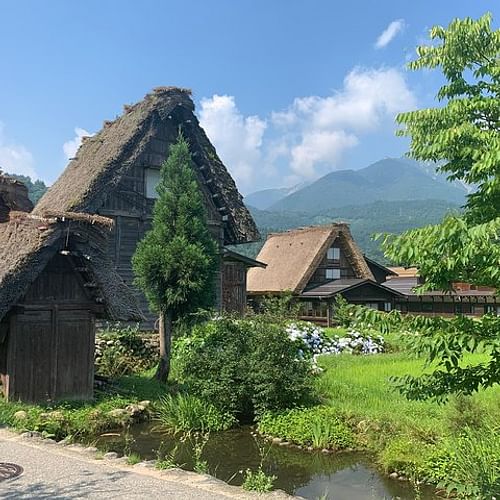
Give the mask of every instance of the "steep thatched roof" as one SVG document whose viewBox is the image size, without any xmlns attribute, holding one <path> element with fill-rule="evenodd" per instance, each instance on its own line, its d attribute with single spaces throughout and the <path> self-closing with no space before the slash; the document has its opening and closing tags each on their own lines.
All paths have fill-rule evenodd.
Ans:
<svg viewBox="0 0 500 500">
<path fill-rule="evenodd" d="M 267 269 L 253 268 L 248 271 L 248 293 L 255 294 L 277 293 L 288 290 L 297 294 L 303 291 L 326 252 L 326 251 L 338 237 L 343 245 L 344 251 L 358 278 L 375 280 L 360 250 L 353 239 L 348 226 L 344 224 L 333 224 L 329 225 L 302 228 L 281 233 L 270 234 L 256 259 L 267 264 Z"/>
<path fill-rule="evenodd" d="M 29 212 L 33 209 L 33 205 L 28 196 L 28 191 L 25 185 L 21 182 L 13 178 L 0 173 L 0 222 L 4 222 L 8 220 L 10 211 L 18 211 Z"/>
<path fill-rule="evenodd" d="M 58 252 L 84 260 L 86 268 L 96 286 L 96 301 L 103 304 L 108 318 L 115 320 L 141 320 L 142 316 L 132 292 L 115 272 L 113 266 L 108 260 L 104 252 L 107 237 L 112 221 L 103 217 L 68 213 L 43 217 L 14 211 L 9 222 L 0 224 L 0 320 L 9 311 L 14 304 L 24 296 L 30 286 Z"/>
<path fill-rule="evenodd" d="M 105 122 L 104 128 L 94 136 L 86 138 L 74 158 L 57 181 L 42 198 L 35 209 L 38 214 L 43 214 L 47 210 L 98 213 L 107 195 L 141 156 L 147 146 L 159 131 L 169 130 L 174 132 L 174 139 L 180 128 L 188 141 L 198 177 L 211 193 L 225 222 L 226 243 L 241 243 L 258 240 L 259 236 L 256 226 L 239 193 L 234 181 L 221 161 L 194 114 L 194 106 L 189 90 L 172 87 L 161 87 L 156 89 L 135 105 L 127 106 L 123 115 L 112 122 Z"/>
</svg>

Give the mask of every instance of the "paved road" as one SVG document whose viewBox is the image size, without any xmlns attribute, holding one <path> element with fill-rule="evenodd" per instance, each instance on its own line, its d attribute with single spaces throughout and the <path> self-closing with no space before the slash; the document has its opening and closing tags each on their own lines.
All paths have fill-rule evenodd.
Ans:
<svg viewBox="0 0 500 500">
<path fill-rule="evenodd" d="M 178 470 L 161 472 L 140 467 L 121 466 L 107 460 L 97 460 L 89 452 L 73 450 L 56 444 L 47 444 L 42 440 L 27 438 L 0 429 L 0 462 L 9 462 L 22 466 L 25 472 L 19 477 L 0 481 L 0 499 L 74 499 L 78 498 L 101 499 L 174 499 L 178 500 L 201 499 L 256 498 L 256 495 L 246 493 L 239 488 L 233 487 L 209 477 Z M 277 492 L 270 497 L 281 498 L 286 496 Z"/>
</svg>

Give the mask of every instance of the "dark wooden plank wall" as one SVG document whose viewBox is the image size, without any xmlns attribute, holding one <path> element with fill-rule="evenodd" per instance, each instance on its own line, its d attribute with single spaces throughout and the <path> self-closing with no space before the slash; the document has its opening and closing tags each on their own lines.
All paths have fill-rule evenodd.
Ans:
<svg viewBox="0 0 500 500">
<path fill-rule="evenodd" d="M 56 255 L 32 285 L 24 297 L 8 316 L 8 333 L 2 344 L 0 356 L 4 355 L 2 378 L 6 395 L 11 400 L 21 400 L 29 402 L 41 402 L 60 399 L 90 399 L 93 394 L 93 376 L 95 333 L 95 325 L 94 302 L 84 287 L 82 281 L 74 270 L 69 257 Z M 2 321 L 2 330 L 5 334 L 7 322 Z"/>
<path fill-rule="evenodd" d="M 336 261 L 327 259 L 327 251 L 324 255 L 309 282 L 307 286 L 316 286 L 331 280 L 326 280 L 326 268 L 339 268 L 341 273 L 341 279 L 345 279 L 356 278 L 356 275 L 351 265 L 347 259 L 343 242 L 338 238 L 332 243 L 331 247 L 336 247 L 340 248 L 340 260 Z"/>
<path fill-rule="evenodd" d="M 114 219 L 115 225 L 108 244 L 108 253 L 114 262 L 118 272 L 125 282 L 132 287 L 134 278 L 131 261 L 137 245 L 151 225 L 152 211 L 154 203 L 154 199 L 147 199 L 145 195 L 145 182 L 146 168 L 160 168 L 167 155 L 169 144 L 175 141 L 178 131 L 176 127 L 159 124 L 144 151 L 126 173 L 113 191 L 108 196 L 99 212 Z M 200 181 L 200 186 L 205 202 L 209 227 L 212 235 L 221 250 L 224 240 L 224 236 L 222 228 L 222 219 L 213 202 L 208 187 L 201 182 L 201 177 L 198 173 Z M 146 297 L 137 289 L 136 294 L 142 311 L 146 314 L 147 320 L 144 326 L 152 327 L 156 319 L 156 315 L 150 312 Z M 219 264 L 219 270 L 215 278 L 216 282 L 216 307 L 220 306 L 222 298 L 221 293 L 222 273 Z"/>
<path fill-rule="evenodd" d="M 243 263 L 235 262 L 223 262 L 222 297 L 223 308 L 226 312 L 233 313 L 244 314 L 246 307 L 246 279 L 247 271 L 246 267 Z"/>
</svg>

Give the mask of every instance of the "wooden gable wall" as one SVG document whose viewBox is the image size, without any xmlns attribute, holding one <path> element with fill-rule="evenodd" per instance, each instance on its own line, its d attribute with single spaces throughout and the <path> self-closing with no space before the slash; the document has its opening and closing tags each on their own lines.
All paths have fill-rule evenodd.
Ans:
<svg viewBox="0 0 500 500">
<path fill-rule="evenodd" d="M 144 151 L 128 169 L 114 189 L 110 192 L 99 211 L 100 214 L 114 219 L 115 223 L 112 233 L 108 241 L 108 253 L 125 283 L 132 287 L 134 278 L 131 261 L 137 245 L 151 225 L 153 205 L 155 200 L 146 197 L 146 181 L 147 169 L 159 169 L 167 157 L 169 148 L 178 138 L 178 124 L 188 119 L 187 111 L 178 106 L 171 114 L 172 119 L 167 122 L 161 121 L 158 117 L 150 123 L 149 133 L 151 137 Z M 211 194 L 208 188 L 202 181 L 201 174 L 195 169 L 205 204 L 209 228 L 213 237 L 221 249 L 224 243 L 223 223 L 221 215 L 216 208 Z M 136 289 L 135 292 L 141 309 L 148 320 L 150 327 L 157 317 L 150 312 L 147 300 L 142 292 Z M 221 304 L 221 270 L 216 277 L 216 306 Z"/>
<path fill-rule="evenodd" d="M 337 261 L 327 259 L 327 251 L 325 251 L 321 260 L 308 283 L 307 287 L 316 286 L 332 280 L 326 278 L 326 269 L 331 268 L 340 269 L 340 279 L 351 279 L 357 277 L 353 268 L 346 257 L 345 243 L 342 237 L 337 237 L 331 245 L 330 247 L 336 247 L 340 248 L 340 259 Z"/>
</svg>

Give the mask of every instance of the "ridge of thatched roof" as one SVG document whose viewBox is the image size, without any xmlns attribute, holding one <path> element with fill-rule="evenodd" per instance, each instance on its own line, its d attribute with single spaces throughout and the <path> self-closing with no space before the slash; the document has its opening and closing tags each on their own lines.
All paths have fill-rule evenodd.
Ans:
<svg viewBox="0 0 500 500">
<path fill-rule="evenodd" d="M 31 285 L 45 268 L 49 262 L 58 252 L 66 255 L 70 250 L 85 259 L 85 263 L 96 284 L 108 318 L 115 320 L 142 320 L 142 315 L 132 292 L 114 270 L 104 251 L 107 237 L 112 221 L 103 217 L 80 214 L 65 213 L 58 216 L 54 213 L 48 218 L 15 211 L 10 221 L 0 224 L 0 289 L 0 320 L 25 294 Z"/>
<path fill-rule="evenodd" d="M 375 280 L 360 250 L 353 239 L 348 226 L 344 224 L 331 224 L 296 229 L 280 233 L 270 233 L 256 259 L 267 264 L 266 269 L 256 268 L 250 269 L 248 273 L 248 293 L 256 294 L 276 293 L 286 291 L 290 291 L 295 294 L 301 294 L 323 258 L 327 250 L 337 238 L 341 239 L 346 256 L 353 268 L 358 278 Z"/>
<path fill-rule="evenodd" d="M 80 212 L 97 213 L 102 205 L 107 195 L 118 183 L 144 151 L 156 130 L 173 121 L 179 127 L 189 143 L 194 165 L 200 180 L 217 200 L 226 225 L 226 243 L 241 243 L 258 240 L 259 234 L 252 217 L 245 206 L 234 181 L 220 159 L 194 114 L 194 104 L 189 90 L 175 87 L 157 87 L 142 100 L 134 105 L 126 106 L 123 114 L 115 120 L 106 122 L 103 128 L 95 135 L 85 138 L 76 155 L 56 182 L 39 201 L 35 209 L 36 213 L 43 214 L 48 210 L 60 212 Z"/>
</svg>

